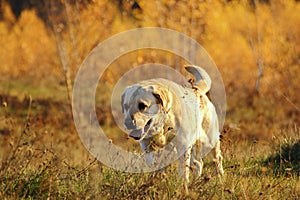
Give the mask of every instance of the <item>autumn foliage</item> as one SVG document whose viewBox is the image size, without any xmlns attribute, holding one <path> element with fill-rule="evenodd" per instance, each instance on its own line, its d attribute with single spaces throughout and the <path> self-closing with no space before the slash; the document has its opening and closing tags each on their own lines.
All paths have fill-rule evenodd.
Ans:
<svg viewBox="0 0 300 200">
<path fill-rule="evenodd" d="M 62 198 L 70 195 L 75 198 L 87 198 L 93 188 L 97 187 L 94 198 L 104 195 L 109 199 L 114 194 L 120 198 L 136 199 L 134 194 L 142 195 L 143 190 L 155 196 L 155 180 L 161 184 L 165 194 L 173 194 L 168 198 L 184 198 L 175 188 L 172 176 L 165 180 L 169 183 L 162 182 L 157 174 L 140 175 L 134 176 L 112 171 L 95 162 L 81 144 L 72 121 L 72 113 L 69 107 L 73 82 L 77 72 L 86 56 L 100 43 L 113 35 L 133 28 L 154 27 L 168 28 L 181 32 L 194 39 L 206 49 L 218 67 L 225 85 L 227 100 L 226 119 L 222 135 L 223 150 L 229 178 L 225 181 L 227 185 L 222 185 L 222 192 L 215 188 L 218 180 L 197 180 L 191 188 L 210 200 L 227 194 L 226 198 L 248 198 L 264 198 L 284 199 L 289 193 L 293 199 L 299 191 L 299 161 L 289 153 L 299 150 L 300 100 L 300 2 L 295 0 L 156 0 L 98 0 L 80 1 L 66 0 L 54 1 L 24 0 L 25 4 L 17 15 L 11 0 L 0 0 L 0 104 L 0 145 L 0 183 L 4 179 L 7 183 L 0 186 L 0 197 L 9 194 L 15 197 L 24 198 L 46 193 L 49 195 L 55 193 L 55 197 Z M 127 138 L 125 134 L 117 128 L 111 114 L 110 99 L 114 87 L 120 77 L 130 69 L 136 66 L 153 62 L 165 64 L 182 72 L 182 66 L 186 61 L 168 52 L 145 49 L 134 51 L 120 57 L 111 64 L 98 84 L 104 87 L 97 91 L 96 108 L 99 121 L 114 143 L 124 148 L 134 144 L 137 149 L 137 144 Z M 257 160 L 266 159 L 265 152 L 278 153 L 269 157 L 263 164 Z M 269 176 L 276 171 L 284 171 L 284 177 Z M 30 184 L 42 186 L 35 191 Z M 132 42 L 138 42 L 140 38 L 132 38 Z M 273 146 L 284 144 L 282 149 Z M 271 167 L 277 162 L 281 167 Z M 66 191 L 68 185 L 75 188 Z M 246 153 L 244 146 L 250 147 Z M 98 174 L 94 178 L 89 173 Z M 142 187 L 150 185 L 147 190 Z M 290 186 L 287 180 L 292 180 Z M 126 184 L 127 178 L 131 181 Z"/>
</svg>

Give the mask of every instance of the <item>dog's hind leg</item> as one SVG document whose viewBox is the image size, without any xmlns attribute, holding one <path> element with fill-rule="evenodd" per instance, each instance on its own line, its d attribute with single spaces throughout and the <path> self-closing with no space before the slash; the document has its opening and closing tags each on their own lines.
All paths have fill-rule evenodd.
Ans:
<svg viewBox="0 0 300 200">
<path fill-rule="evenodd" d="M 216 167 L 219 174 L 223 175 L 224 174 L 223 165 L 222 167 L 222 162 L 223 158 L 221 154 L 220 143 L 220 141 L 218 140 L 214 148 L 214 154 Z"/>
</svg>

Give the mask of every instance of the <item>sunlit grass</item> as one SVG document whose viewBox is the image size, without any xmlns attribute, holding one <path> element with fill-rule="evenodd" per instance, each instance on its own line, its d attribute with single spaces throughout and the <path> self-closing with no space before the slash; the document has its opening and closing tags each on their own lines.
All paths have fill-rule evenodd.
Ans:
<svg viewBox="0 0 300 200">
<path fill-rule="evenodd" d="M 41 80 L 38 82 L 34 80 L 34 77 L 30 78 L 26 77 L 24 77 L 19 79 L 1 80 L 0 78 L 0 93 L 5 96 L 13 96 L 22 99 L 27 96 L 31 96 L 34 99 L 50 99 L 56 101 L 67 101 L 66 88 L 64 84 L 63 83 L 55 82 L 58 80 L 51 80 Z"/>
<path fill-rule="evenodd" d="M 54 129 L 47 131 L 40 127 L 38 121 L 33 121 L 35 115 L 33 110 L 30 118 L 22 122 L 14 122 L 15 117 L 2 107 L 0 113 L 7 112 L 6 117 L 0 120 L 6 120 L 10 133 L 0 136 L 8 143 L 1 148 L 0 196 L 11 198 L 41 198 L 45 199 L 50 197 L 55 199 L 64 198 L 83 198 L 92 199 L 96 198 L 107 199 L 195 199 L 199 198 L 210 199 L 237 199 L 244 198 L 248 199 L 261 198 L 283 199 L 281 198 L 296 199 L 300 193 L 298 164 L 287 159 L 283 159 L 284 165 L 269 159 L 275 157 L 285 158 L 286 145 L 294 146 L 299 140 L 299 132 L 295 129 L 284 130 L 282 135 L 276 135 L 274 140 L 269 142 L 243 139 L 234 142 L 230 131 L 225 134 L 222 140 L 222 146 L 225 174 L 222 178 L 218 176 L 213 162 L 210 157 L 206 158 L 202 177 L 193 177 L 189 187 L 189 194 L 186 194 L 180 178 L 177 173 L 176 163 L 161 171 L 142 174 L 132 174 L 113 170 L 103 165 L 88 154 L 73 131 L 67 129 L 63 132 L 58 132 Z M 23 109 L 28 112 L 27 104 Z M 79 162 L 73 162 L 76 158 Z M 69 141 L 73 145 L 68 145 Z"/>
<path fill-rule="evenodd" d="M 22 12 L 19 21 L 15 19 L 8 5 L 3 3 L 3 19 L 0 23 L 0 149 L 0 199 L 296 199 L 300 198 L 299 145 L 300 136 L 299 129 L 299 65 L 300 19 L 300 4 L 293 0 L 258 3 L 256 9 L 244 1 L 214 1 L 209 3 L 190 1 L 141 1 L 142 13 L 130 13 L 130 9 L 121 11 L 115 1 L 93 1 L 82 10 L 73 9 L 71 14 L 78 18 L 74 20 L 56 18 L 66 24 L 60 24 L 59 38 L 53 34 L 52 26 L 43 22 L 33 9 Z M 72 83 L 80 64 L 92 49 L 100 42 L 114 34 L 130 28 L 156 26 L 170 28 L 185 33 L 203 45 L 216 63 L 224 80 L 228 105 L 226 122 L 222 136 L 222 146 L 225 174 L 222 178 L 217 175 L 214 164 L 209 158 L 205 158 L 205 164 L 202 177 L 193 177 L 189 187 L 189 194 L 185 193 L 181 180 L 177 173 L 176 163 L 159 172 L 140 174 L 131 174 L 110 169 L 93 158 L 84 147 L 77 134 L 74 126 L 63 73 L 61 65 L 62 60 L 69 61 Z M 115 144 L 126 150 L 135 151 L 139 148 L 139 144 L 128 138 L 115 124 L 110 111 L 111 95 L 116 79 L 132 67 L 151 62 L 163 63 L 175 67 L 181 66 L 182 59 L 177 58 L 169 53 L 151 50 L 140 50 L 123 56 L 113 62 L 100 81 L 95 100 L 98 119 L 107 136 Z M 257 76 L 257 64 L 259 59 L 263 59 L 264 67 L 261 87 L 259 92 L 254 89 Z M 65 57 L 58 57 L 57 44 L 65 45 Z M 138 42 L 140 38 L 133 38 L 133 42 Z"/>
</svg>

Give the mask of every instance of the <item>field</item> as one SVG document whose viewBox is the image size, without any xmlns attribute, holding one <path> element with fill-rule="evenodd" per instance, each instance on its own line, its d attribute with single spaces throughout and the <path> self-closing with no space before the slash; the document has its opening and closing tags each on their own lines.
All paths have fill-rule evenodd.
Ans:
<svg viewBox="0 0 300 200">
<path fill-rule="evenodd" d="M 300 199 L 300 48 L 300 2 L 291 0 L 283 1 L 227 1 L 223 0 L 209 1 L 184 0 L 180 1 L 122 1 L 112 0 L 90 1 L 42 1 L 25 1 L 18 15 L 12 1 L 2 0 L 0 4 L 0 180 L 0 199 Z M 221 139 L 225 174 L 222 178 L 217 175 L 213 162 L 210 157 L 206 158 L 202 177 L 192 177 L 188 195 L 177 172 L 176 163 L 160 171 L 145 173 L 128 173 L 111 169 L 93 157 L 85 148 L 79 137 L 73 120 L 71 99 L 74 80 L 82 62 L 94 47 L 113 35 L 130 29 L 143 27 L 163 27 L 179 31 L 194 39 L 203 46 L 217 65 L 224 82 L 227 100 L 226 117 Z M 162 63 L 183 72 L 182 64 L 187 63 L 184 59 L 161 50 L 141 49 L 122 55 L 109 66 L 99 81 L 96 97 L 96 106 L 97 118 L 106 135 L 116 145 L 129 151 L 139 151 L 139 145 L 118 128 L 113 118 L 110 106 L 112 93 L 117 82 L 129 69 L 148 63 Z M 132 38 L 132 43 L 139 42 L 140 38 Z"/>
</svg>

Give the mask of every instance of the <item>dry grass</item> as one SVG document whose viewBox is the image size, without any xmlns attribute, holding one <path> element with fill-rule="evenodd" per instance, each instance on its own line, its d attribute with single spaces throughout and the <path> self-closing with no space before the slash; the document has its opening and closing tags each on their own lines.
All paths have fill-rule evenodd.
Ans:
<svg viewBox="0 0 300 200">
<path fill-rule="evenodd" d="M 42 127 L 43 122 L 39 122 L 37 109 L 29 99 L 24 103 L 19 103 L 19 111 L 13 112 L 9 106 L 13 101 L 9 99 L 1 111 L 2 116 L 1 121 L 6 128 L 2 130 L 1 167 L 0 177 L 1 181 L 1 197 L 14 199 L 25 198 L 59 199 L 63 198 L 72 199 L 76 198 L 93 199 L 97 198 L 112 199 L 185 199 L 195 199 L 199 198 L 210 199 L 238 199 L 242 198 L 249 199 L 257 198 L 262 199 L 268 198 L 277 199 L 296 199 L 300 195 L 299 178 L 299 163 L 297 151 L 300 135 L 299 129 L 295 127 L 278 133 L 271 142 L 245 140 L 235 141 L 234 130 L 228 128 L 222 139 L 224 159 L 225 173 L 223 178 L 218 177 L 215 170 L 214 164 L 210 159 L 206 159 L 203 177 L 193 179 L 190 185 L 190 194 L 186 196 L 181 182 L 177 174 L 175 165 L 168 167 L 164 171 L 144 174 L 131 174 L 115 171 L 104 166 L 88 154 L 81 144 L 78 138 L 70 128 L 57 132 L 60 129 L 53 129 L 52 126 Z M 57 110 L 48 110 L 46 106 L 38 102 L 40 112 L 44 111 L 46 115 L 58 114 Z M 58 104 L 54 107 L 59 110 L 63 108 L 63 104 Z M 19 115 L 23 115 L 25 120 L 19 120 Z M 19 112 L 23 109 L 23 114 Z"/>
<path fill-rule="evenodd" d="M 300 125 L 299 83 L 300 27 L 296 26 L 300 21 L 300 4 L 292 0 L 266 3 L 257 3 L 256 9 L 244 1 L 214 1 L 209 3 L 193 1 L 138 1 L 143 11 L 130 10 L 126 7 L 120 8 L 115 1 L 108 0 L 89 3 L 85 8 L 73 7 L 72 12 L 65 16 L 49 16 L 55 26 L 44 24 L 36 15 L 35 10 L 25 10 L 17 21 L 6 4 L 2 5 L 3 19 L 0 23 L 0 101 L 2 105 L 0 112 L 0 199 L 7 199 L 247 199 L 298 199 L 300 195 L 299 157 Z M 185 33 L 200 42 L 211 55 L 218 66 L 224 80 L 228 105 L 227 116 L 222 139 L 222 149 L 224 156 L 225 175 L 221 180 L 216 174 L 213 162 L 205 160 L 204 176 L 194 179 L 190 185 L 190 194 L 186 195 L 176 171 L 176 165 L 167 167 L 164 171 L 144 174 L 131 174 L 115 171 L 103 165 L 90 156 L 82 144 L 75 130 L 69 105 L 61 64 L 65 62 L 73 80 L 80 63 L 97 44 L 113 34 L 130 28 L 148 26 L 168 27 Z M 121 57 L 111 65 L 100 82 L 102 87 L 97 90 L 97 112 L 99 121 L 114 143 L 124 148 L 139 148 L 135 142 L 126 138 L 124 134 L 116 127 L 110 112 L 110 98 L 113 87 L 122 74 L 132 67 L 151 62 L 163 63 L 176 68 L 183 60 L 166 52 L 147 50 L 139 50 Z M 258 75 L 258 67 L 262 60 L 264 76 L 260 77 L 259 91 L 255 89 Z M 59 46 L 64 48 L 64 54 L 58 53 Z"/>
</svg>

